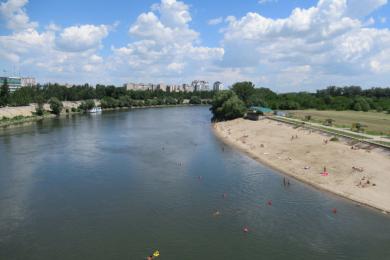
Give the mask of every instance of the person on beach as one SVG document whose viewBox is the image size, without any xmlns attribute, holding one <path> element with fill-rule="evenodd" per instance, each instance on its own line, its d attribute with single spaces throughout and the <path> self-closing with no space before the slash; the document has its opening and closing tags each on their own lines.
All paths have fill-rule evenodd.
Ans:
<svg viewBox="0 0 390 260">
<path fill-rule="evenodd" d="M 320 174 L 323 176 L 328 176 L 328 174 L 326 166 L 324 166 L 324 169 L 322 173 Z"/>
</svg>

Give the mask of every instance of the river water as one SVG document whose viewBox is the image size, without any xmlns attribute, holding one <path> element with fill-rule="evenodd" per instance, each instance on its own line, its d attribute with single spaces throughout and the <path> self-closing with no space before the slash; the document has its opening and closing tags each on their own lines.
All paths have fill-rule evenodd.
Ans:
<svg viewBox="0 0 390 260">
<path fill-rule="evenodd" d="M 390 259 L 390 217 L 292 180 L 288 188 L 283 187 L 283 176 L 223 144 L 214 136 L 210 123 L 210 113 L 206 107 L 178 107 L 176 108 L 142 109 L 118 112 L 105 112 L 100 115 L 88 115 L 44 121 L 32 125 L 0 131 L 0 259 L 143 259 L 155 250 L 160 250 L 161 256 L 157 259 L 298 259 Z M 248 233 L 243 232 L 244 227 L 249 229 Z M 221 214 L 213 216 L 217 210 Z M 336 215 L 331 211 L 337 209 Z"/>
</svg>

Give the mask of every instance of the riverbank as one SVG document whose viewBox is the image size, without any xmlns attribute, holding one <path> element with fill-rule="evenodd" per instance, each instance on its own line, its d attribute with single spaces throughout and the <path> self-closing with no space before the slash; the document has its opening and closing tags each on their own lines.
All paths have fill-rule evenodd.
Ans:
<svg viewBox="0 0 390 260">
<path fill-rule="evenodd" d="M 330 137 L 322 133 L 294 127 L 290 125 L 266 119 L 258 121 L 252 121 L 240 119 L 217 123 L 213 125 L 216 135 L 226 143 L 238 148 L 253 158 L 279 171 L 318 188 L 331 192 L 352 200 L 378 209 L 382 211 L 390 212 L 390 152 L 370 146 L 358 144 L 352 145 L 349 140 L 329 141 Z M 325 166 L 329 176 L 321 176 Z"/>
<path fill-rule="evenodd" d="M 24 125 L 48 118 L 52 118 L 56 117 L 55 115 L 48 113 L 43 116 L 35 116 L 35 104 L 32 104 L 28 106 L 12 107 L 6 107 L 0 108 L 0 127 L 15 127 Z M 197 105 L 189 104 L 178 104 L 176 105 L 159 105 L 147 106 L 127 107 L 105 108 L 104 107 L 103 111 L 112 111 L 132 109 L 155 108 L 175 107 L 196 106 L 209 106 L 206 104 L 201 104 Z M 78 109 L 76 112 L 72 112 L 72 108 L 77 109 L 81 102 L 80 100 L 75 102 L 63 102 L 64 107 L 61 116 L 73 114 L 79 114 L 81 113 Z M 47 111 L 50 111 L 50 106 L 46 103 L 43 108 Z"/>
</svg>

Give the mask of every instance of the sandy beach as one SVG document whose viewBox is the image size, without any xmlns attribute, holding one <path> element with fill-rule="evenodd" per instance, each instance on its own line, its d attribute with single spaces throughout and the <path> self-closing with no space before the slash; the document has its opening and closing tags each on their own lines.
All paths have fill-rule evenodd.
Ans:
<svg viewBox="0 0 390 260">
<path fill-rule="evenodd" d="M 286 124 L 267 119 L 252 121 L 240 119 L 217 123 L 213 126 L 217 136 L 227 143 L 243 151 L 253 158 L 287 175 L 321 189 L 334 193 L 362 204 L 370 206 L 385 212 L 390 212 L 390 152 L 382 149 L 362 144 L 354 144 L 349 140 L 329 141 L 331 136 L 301 128 L 295 128 L 291 125 Z M 324 166 L 328 172 L 328 176 L 323 176 Z"/>
</svg>

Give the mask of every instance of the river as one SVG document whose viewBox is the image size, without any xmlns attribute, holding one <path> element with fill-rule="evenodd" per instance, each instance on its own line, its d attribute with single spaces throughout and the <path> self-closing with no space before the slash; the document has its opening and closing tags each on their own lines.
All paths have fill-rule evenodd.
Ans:
<svg viewBox="0 0 390 260">
<path fill-rule="evenodd" d="M 57 119 L 51 119 L 21 127 L 0 130 L 0 259 L 73 259 L 143 259 L 156 250 L 160 250 L 160 259 L 198 260 L 203 259 L 377 259 L 390 259 L 390 217 L 376 211 L 292 180 L 289 187 L 283 187 L 283 176 L 221 143 L 213 134 L 207 107 L 177 107 L 169 108 L 137 109 L 119 112 L 105 112 L 99 115 L 80 115 Z M 250 232 L 242 232 L 245 226 Z"/>
</svg>

